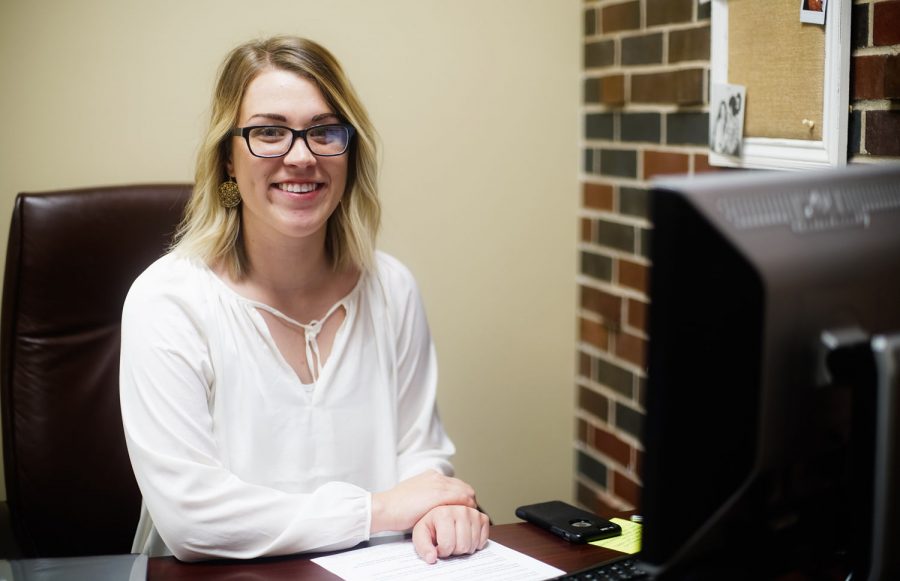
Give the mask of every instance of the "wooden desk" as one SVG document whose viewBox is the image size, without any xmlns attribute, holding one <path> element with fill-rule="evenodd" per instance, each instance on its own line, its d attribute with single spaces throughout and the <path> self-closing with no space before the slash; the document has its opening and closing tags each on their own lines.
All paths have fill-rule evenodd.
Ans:
<svg viewBox="0 0 900 581">
<path fill-rule="evenodd" d="M 309 560 L 317 555 L 295 555 L 297 556 L 260 559 L 249 561 L 216 561 L 196 563 L 183 563 L 172 557 L 153 558 L 149 560 L 147 581 L 187 580 L 194 581 L 210 580 L 225 581 L 295 581 L 299 579 L 315 581 L 335 581 L 339 578 Z M 526 522 L 492 526 L 491 539 L 568 572 L 574 571 L 621 555 L 621 553 L 591 545 L 573 545 Z"/>
</svg>

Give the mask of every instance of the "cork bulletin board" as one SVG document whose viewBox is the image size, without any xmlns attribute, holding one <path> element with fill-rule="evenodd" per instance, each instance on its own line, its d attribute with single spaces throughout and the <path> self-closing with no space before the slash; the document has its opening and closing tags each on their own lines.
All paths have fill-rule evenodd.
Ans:
<svg viewBox="0 0 900 581">
<path fill-rule="evenodd" d="M 796 0 L 729 0 L 728 58 L 729 82 L 747 86 L 748 98 L 744 134 L 749 137 L 759 137 L 821 140 L 822 131 L 825 33 L 824 27 L 801 23 L 798 17 L 798 9 Z M 766 66 L 757 66 L 761 60 Z M 805 119 L 813 122 L 804 124 Z"/>
<path fill-rule="evenodd" d="M 746 87 L 744 142 L 739 158 L 710 153 L 711 164 L 727 166 L 794 169 L 846 163 L 849 77 L 849 33 L 851 0 L 828 0 L 824 25 L 800 22 L 801 0 L 712 0 L 711 83 L 726 83 Z"/>
</svg>

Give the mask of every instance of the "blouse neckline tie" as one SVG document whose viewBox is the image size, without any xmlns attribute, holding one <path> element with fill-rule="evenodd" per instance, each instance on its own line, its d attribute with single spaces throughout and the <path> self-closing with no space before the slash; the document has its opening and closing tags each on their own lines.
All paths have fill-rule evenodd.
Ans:
<svg viewBox="0 0 900 581">
<path fill-rule="evenodd" d="M 313 320 L 308 323 L 302 323 L 263 303 L 256 303 L 256 306 L 266 311 L 280 319 L 288 323 L 301 328 L 304 330 L 305 354 L 307 364 L 313 379 L 313 383 L 317 382 L 321 374 L 322 362 L 317 338 L 324 324 L 339 308 L 343 306 L 343 300 L 334 304 L 320 320 Z"/>
</svg>

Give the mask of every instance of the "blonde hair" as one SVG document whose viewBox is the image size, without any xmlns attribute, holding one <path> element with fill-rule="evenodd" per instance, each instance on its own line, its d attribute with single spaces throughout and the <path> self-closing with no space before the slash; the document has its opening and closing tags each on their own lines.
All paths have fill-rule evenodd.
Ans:
<svg viewBox="0 0 900 581">
<path fill-rule="evenodd" d="M 354 126 L 356 133 L 349 150 L 347 185 L 341 201 L 327 221 L 326 250 L 335 270 L 350 266 L 367 269 L 372 265 L 376 237 L 380 222 L 380 205 L 377 195 L 377 150 L 374 131 L 366 111 L 335 57 L 323 47 L 312 41 L 297 37 L 279 36 L 242 44 L 231 51 L 220 69 L 213 99 L 210 123 L 198 155 L 194 189 L 175 237 L 173 251 L 201 259 L 210 265 L 221 263 L 235 279 L 242 279 L 251 269 L 241 235 L 241 206 L 226 209 L 219 201 L 218 186 L 228 178 L 226 164 L 230 156 L 232 140 L 230 132 L 237 125 L 240 108 L 247 85 L 262 71 L 273 68 L 292 72 L 316 84 L 326 101 L 340 118 Z"/>
</svg>

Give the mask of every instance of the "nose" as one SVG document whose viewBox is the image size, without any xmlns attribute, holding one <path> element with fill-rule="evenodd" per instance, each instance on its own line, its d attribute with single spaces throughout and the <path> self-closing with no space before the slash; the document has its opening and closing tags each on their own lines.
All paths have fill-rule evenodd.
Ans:
<svg viewBox="0 0 900 581">
<path fill-rule="evenodd" d="M 316 157 L 309 149 L 304 139 L 297 137 L 291 147 L 285 155 L 283 159 L 286 164 L 300 166 L 308 166 L 316 163 Z"/>
</svg>

